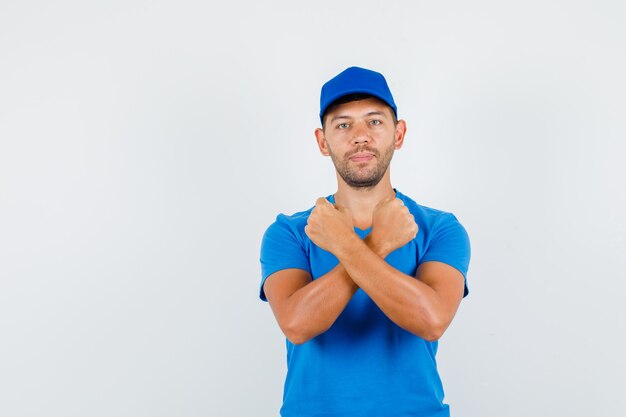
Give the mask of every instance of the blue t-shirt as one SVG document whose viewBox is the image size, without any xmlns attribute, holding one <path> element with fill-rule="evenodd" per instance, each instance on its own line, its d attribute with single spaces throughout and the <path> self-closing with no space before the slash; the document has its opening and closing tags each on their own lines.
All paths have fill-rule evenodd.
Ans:
<svg viewBox="0 0 626 417">
<path fill-rule="evenodd" d="M 450 409 L 443 402 L 444 394 L 435 359 L 438 343 L 427 341 L 401 328 L 387 318 L 366 293 L 359 289 L 331 327 L 325 332 L 300 345 L 295 345 L 287 340 L 287 374 L 281 411 L 282 417 L 332 417 L 393 416 L 448 417 Z M 421 206 L 396 190 L 396 195 L 412 213 L 419 228 L 417 236 L 404 246 L 389 254 L 385 259 L 391 266 L 414 277 L 419 264 L 428 261 L 439 261 L 450 265 L 466 276 L 470 258 L 470 246 L 466 231 L 453 214 Z M 311 209 L 288 216 L 281 213 L 264 234 L 261 250 L 262 280 L 260 298 L 266 302 L 263 285 L 268 276 L 282 269 L 296 268 L 308 271 L 314 280 L 332 270 L 339 263 L 335 256 L 315 245 L 304 232 Z M 354 229 L 361 238 L 365 238 L 371 229 Z M 328 200 L 334 204 L 333 195 Z M 466 284 L 464 296 L 468 293 Z"/>
</svg>

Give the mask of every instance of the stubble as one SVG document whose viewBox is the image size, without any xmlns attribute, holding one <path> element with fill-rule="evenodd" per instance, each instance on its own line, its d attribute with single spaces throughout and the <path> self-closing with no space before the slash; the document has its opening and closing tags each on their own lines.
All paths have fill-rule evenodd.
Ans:
<svg viewBox="0 0 626 417">
<path fill-rule="evenodd" d="M 348 153 L 342 158 L 335 154 L 331 150 L 330 155 L 332 160 L 339 175 L 346 183 L 350 187 L 364 190 L 373 188 L 379 183 L 385 174 L 388 168 L 394 152 L 394 145 L 392 144 L 381 153 L 375 149 L 367 147 L 366 145 L 358 147 L 356 150 Z M 376 162 L 373 166 L 366 166 L 366 164 L 360 164 L 352 162 L 349 157 L 360 152 L 368 152 L 373 154 Z"/>
</svg>

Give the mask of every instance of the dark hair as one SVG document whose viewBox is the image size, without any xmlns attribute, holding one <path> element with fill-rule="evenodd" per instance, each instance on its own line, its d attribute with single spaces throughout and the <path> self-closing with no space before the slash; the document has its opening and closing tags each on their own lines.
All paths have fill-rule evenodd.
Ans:
<svg viewBox="0 0 626 417">
<path fill-rule="evenodd" d="M 356 93 L 343 96 L 334 101 L 327 107 L 322 116 L 322 128 L 325 128 L 325 123 L 326 115 L 330 112 L 334 111 L 337 106 L 351 102 L 358 101 L 373 98 L 384 104 L 390 109 L 392 116 L 394 124 L 397 124 L 397 118 L 395 113 L 391 107 L 386 103 L 378 98 L 372 95 L 364 93 Z"/>
</svg>

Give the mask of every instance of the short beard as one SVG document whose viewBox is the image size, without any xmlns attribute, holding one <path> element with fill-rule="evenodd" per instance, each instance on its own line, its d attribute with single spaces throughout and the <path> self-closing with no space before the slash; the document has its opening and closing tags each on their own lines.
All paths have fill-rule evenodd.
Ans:
<svg viewBox="0 0 626 417">
<path fill-rule="evenodd" d="M 384 151 L 382 155 L 377 151 L 366 146 L 359 147 L 355 151 L 345 155 L 343 159 L 341 159 L 331 151 L 330 155 L 337 172 L 347 185 L 353 188 L 361 190 L 368 190 L 376 186 L 384 176 L 390 164 L 394 151 L 394 146 L 393 144 Z M 372 153 L 377 161 L 375 166 L 364 171 L 358 168 L 355 169 L 350 167 L 351 162 L 349 158 L 356 153 L 366 151 Z"/>
</svg>

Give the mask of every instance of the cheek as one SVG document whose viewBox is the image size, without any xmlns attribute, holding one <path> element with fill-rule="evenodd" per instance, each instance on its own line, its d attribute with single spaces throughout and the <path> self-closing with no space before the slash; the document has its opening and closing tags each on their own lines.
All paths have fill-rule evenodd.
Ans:
<svg viewBox="0 0 626 417">
<path fill-rule="evenodd" d="M 332 156 L 337 154 L 336 151 L 336 145 L 331 146 L 328 141 L 326 141 L 325 145 L 325 151 L 327 156 Z"/>
</svg>

